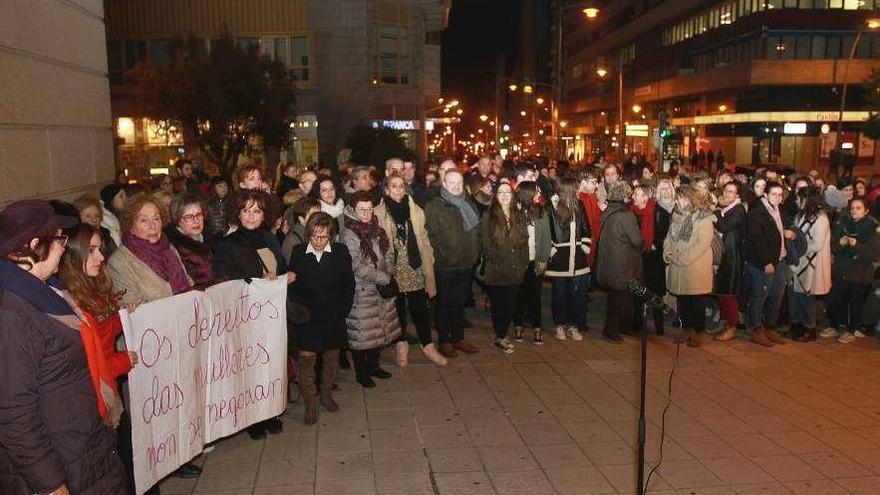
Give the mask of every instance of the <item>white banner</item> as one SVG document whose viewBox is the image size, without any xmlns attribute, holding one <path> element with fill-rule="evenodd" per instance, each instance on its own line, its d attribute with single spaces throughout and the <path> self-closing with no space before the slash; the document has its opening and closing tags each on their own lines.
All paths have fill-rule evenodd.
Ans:
<svg viewBox="0 0 880 495">
<path fill-rule="evenodd" d="M 205 444 L 235 433 L 252 424 L 281 414 L 286 406 L 287 386 L 286 280 L 282 277 L 275 281 L 253 280 L 250 284 L 237 280 L 213 286 L 204 292 L 194 291 L 139 306 L 132 314 L 121 312 L 127 348 L 138 353 L 140 361 L 129 374 L 130 409 L 136 490 L 139 495 L 201 452 Z"/>
</svg>

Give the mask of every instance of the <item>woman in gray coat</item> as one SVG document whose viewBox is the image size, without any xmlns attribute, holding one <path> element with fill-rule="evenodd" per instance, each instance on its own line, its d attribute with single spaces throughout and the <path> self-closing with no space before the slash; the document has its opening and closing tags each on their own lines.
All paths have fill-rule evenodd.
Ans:
<svg viewBox="0 0 880 495">
<path fill-rule="evenodd" d="M 368 192 L 356 192 L 351 197 L 344 214 L 344 229 L 339 240 L 346 245 L 351 255 L 356 284 L 354 303 L 346 320 L 349 344 L 355 360 L 356 379 L 364 388 L 371 388 L 376 386 L 371 377 L 388 378 L 392 375 L 379 366 L 379 358 L 382 347 L 396 341 L 402 335 L 394 297 L 384 298 L 379 294 L 379 286 L 385 286 L 392 282 L 395 272 L 395 255 L 387 235 L 374 214 L 372 198 Z"/>
</svg>

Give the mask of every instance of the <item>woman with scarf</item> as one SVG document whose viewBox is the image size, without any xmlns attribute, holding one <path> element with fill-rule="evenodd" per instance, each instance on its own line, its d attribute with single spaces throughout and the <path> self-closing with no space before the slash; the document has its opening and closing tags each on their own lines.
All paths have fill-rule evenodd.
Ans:
<svg viewBox="0 0 880 495">
<path fill-rule="evenodd" d="M 56 215 L 49 203 L 39 200 L 24 200 L 10 203 L 0 215 L 0 405 L 0 493 L 7 495 L 28 495 L 36 493 L 54 495 L 80 494 L 113 495 L 128 493 L 125 471 L 116 450 L 116 436 L 99 414 L 99 408 L 81 333 L 81 322 L 66 299 L 55 275 L 69 239 L 60 230 L 75 226 L 78 219 Z"/>
<path fill-rule="evenodd" d="M 491 204 L 494 194 L 493 185 L 492 181 L 487 178 L 482 177 L 477 174 L 467 185 L 468 191 L 473 200 L 480 218 L 485 214 Z"/>
<path fill-rule="evenodd" d="M 343 227 L 343 215 L 345 207 L 345 203 L 341 196 L 340 192 L 341 188 L 335 180 L 329 176 L 325 175 L 320 175 L 314 182 L 309 194 L 320 201 L 321 211 L 328 213 L 333 218 L 337 221 L 339 229 L 337 231 L 339 236 L 341 233 L 341 227 Z"/>
<path fill-rule="evenodd" d="M 712 292 L 713 280 L 713 257 L 711 245 L 714 234 L 715 217 L 709 209 L 709 198 L 691 185 L 682 185 L 676 193 L 677 208 L 673 215 L 669 231 L 664 244 L 664 260 L 668 263 L 667 276 L 667 290 L 677 297 L 678 312 L 682 319 L 682 332 L 675 340 L 676 344 L 685 343 L 692 347 L 699 347 L 702 343 L 706 326 L 706 297 Z"/>
<path fill-rule="evenodd" d="M 600 206 L 597 192 L 599 185 L 599 177 L 595 170 L 588 168 L 581 172 L 581 176 L 579 184 L 578 199 L 582 203 L 588 221 L 591 234 L 591 246 L 598 246 L 600 238 L 601 228 L 601 217 L 602 209 Z M 597 250 L 593 249 L 588 256 L 588 266 L 595 266 L 595 261 Z"/>
<path fill-rule="evenodd" d="M 218 241 L 215 247 L 212 265 L 214 277 L 225 280 L 232 279 L 253 279 L 264 278 L 273 280 L 280 276 L 286 276 L 288 283 L 294 280 L 294 274 L 288 271 L 277 237 L 270 232 L 269 226 L 274 225 L 275 218 L 269 218 L 267 211 L 272 199 L 269 194 L 260 191 L 243 189 L 239 191 L 231 201 L 227 202 L 227 219 L 235 230 Z M 264 438 L 267 432 L 274 434 L 282 433 L 283 422 L 277 417 L 254 424 L 246 429 L 252 439 L 257 440 Z"/>
<path fill-rule="evenodd" d="M 541 293 L 543 278 L 550 256 L 551 237 L 548 216 L 544 207 L 540 186 L 535 181 L 525 181 L 517 184 L 516 191 L 516 201 L 527 227 L 529 262 L 517 293 L 513 316 L 514 332 L 514 340 L 518 342 L 522 341 L 523 325 L 527 319 L 531 325 L 533 334 L 533 345 L 543 345 L 542 328 L 542 314 Z"/>
<path fill-rule="evenodd" d="M 718 341 L 729 341 L 735 338 L 739 321 L 739 298 L 742 291 L 742 282 L 743 262 L 742 243 L 746 233 L 746 210 L 741 200 L 741 185 L 737 182 L 727 182 L 723 187 L 719 203 L 720 209 L 715 212 L 716 219 L 715 228 L 717 233 L 721 235 L 724 251 L 715 278 L 715 291 L 718 301 L 720 315 L 725 324 L 722 331 L 715 335 L 714 339 Z"/>
<path fill-rule="evenodd" d="M 671 220 L 671 213 L 662 207 L 658 206 L 657 202 L 653 197 L 653 192 L 649 186 L 639 185 L 634 188 L 630 209 L 636 217 L 643 240 L 645 248 L 641 255 L 646 289 L 662 298 L 666 293 L 666 285 L 665 280 L 666 264 L 663 259 L 663 244 L 667 234 Z M 655 308 L 652 311 L 654 330 L 657 335 L 664 335 L 664 315 L 661 309 Z M 641 328 L 643 314 L 640 310 L 635 312 L 636 329 Z"/>
<path fill-rule="evenodd" d="M 489 290 L 491 317 L 495 335 L 494 345 L 503 352 L 509 354 L 515 351 L 507 336 L 513 317 L 517 292 L 529 263 L 529 235 L 523 213 L 516 205 L 512 188 L 509 183 L 500 183 L 497 189 L 495 196 L 480 225 L 481 248 L 484 258 L 485 280 Z"/>
<path fill-rule="evenodd" d="M 345 229 L 340 237 L 340 242 L 346 245 L 352 258 L 356 287 L 353 306 L 346 320 L 349 347 L 353 353 L 357 382 L 366 388 L 376 387 L 371 377 L 386 379 L 392 375 L 380 367 L 379 362 L 382 347 L 397 341 L 402 333 L 396 307 L 395 297 L 385 298 L 380 292 L 379 286 L 388 286 L 395 281 L 396 266 L 394 249 L 374 212 L 371 193 L 364 191 L 359 191 L 352 194 L 344 214 Z"/>
<path fill-rule="evenodd" d="M 797 210 L 792 228 L 800 229 L 806 240 L 806 248 L 796 265 L 790 265 L 792 272 L 792 289 L 789 293 L 790 334 L 793 339 L 802 342 L 808 342 L 816 339 L 817 318 L 815 301 L 817 296 L 824 296 L 831 290 L 832 281 L 831 229 L 828 216 L 823 210 L 825 206 L 823 195 L 816 186 L 805 186 L 797 191 Z M 793 240 L 793 236 L 786 231 L 787 238 Z"/>
<path fill-rule="evenodd" d="M 862 327 L 862 309 L 874 278 L 874 262 L 880 259 L 880 239 L 878 223 L 869 215 L 869 207 L 866 198 L 853 198 L 850 202 L 849 215 L 842 215 L 835 228 L 831 248 L 834 255 L 833 266 L 833 281 L 830 293 L 826 301 L 826 305 L 832 326 L 822 331 L 820 335 L 824 338 L 838 337 L 839 343 L 850 343 L 857 338 L 865 337 Z"/>
<path fill-rule="evenodd" d="M 556 326 L 555 337 L 559 340 L 583 340 L 580 331 L 587 331 L 587 290 L 589 286 L 590 267 L 587 262 L 591 246 L 589 225 L 583 207 L 577 198 L 578 182 L 571 178 L 562 178 L 558 184 L 558 192 L 551 202 L 552 206 L 549 210 L 549 216 L 552 245 L 546 276 L 551 279 L 552 287 L 551 300 L 553 321 Z"/>
<path fill-rule="evenodd" d="M 190 194 L 185 194 L 176 197 L 171 201 L 169 214 L 171 221 L 165 229 L 165 233 L 171 243 L 177 250 L 180 255 L 186 270 L 198 288 L 203 289 L 216 283 L 213 273 L 212 262 L 213 252 L 204 235 L 205 219 L 205 214 L 200 198 Z"/>
<path fill-rule="evenodd" d="M 438 350 L 432 340 L 429 311 L 427 301 L 434 298 L 437 292 L 434 270 L 434 255 L 425 227 L 425 216 L 423 211 L 410 196 L 406 194 L 406 185 L 403 177 L 395 173 L 385 179 L 385 195 L 375 210 L 375 215 L 386 234 L 392 241 L 396 257 L 395 267 L 399 293 L 395 300 L 396 309 L 402 330 L 406 328 L 407 310 L 413 322 L 424 355 L 431 361 L 440 366 L 446 366 L 447 360 Z M 406 366 L 408 359 L 408 343 L 402 337 L 396 344 L 396 353 L 398 365 L 402 367 Z"/>
<path fill-rule="evenodd" d="M 110 184 L 101 189 L 100 194 L 102 209 L 102 217 L 100 226 L 107 229 L 116 246 L 121 245 L 122 234 L 122 230 L 120 222 L 122 214 L 126 207 L 127 198 L 127 194 L 123 187 L 117 184 Z"/>
</svg>

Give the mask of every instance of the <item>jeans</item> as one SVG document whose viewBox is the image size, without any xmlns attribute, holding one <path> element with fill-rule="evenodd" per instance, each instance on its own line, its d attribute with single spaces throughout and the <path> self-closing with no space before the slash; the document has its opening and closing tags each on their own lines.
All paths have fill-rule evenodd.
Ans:
<svg viewBox="0 0 880 495">
<path fill-rule="evenodd" d="M 574 326 L 583 331 L 587 329 L 587 290 L 589 286 L 590 274 L 571 277 L 551 277 L 552 288 L 551 301 L 552 317 L 556 326 Z"/>
<path fill-rule="evenodd" d="M 632 297 L 628 289 L 621 290 L 609 290 L 606 305 L 606 314 L 603 332 L 604 335 L 618 335 L 619 333 L 630 334 L 635 333 L 634 324 L 634 310 Z"/>
<path fill-rule="evenodd" d="M 860 329 L 862 325 L 862 313 L 867 295 L 871 288 L 871 284 L 862 284 L 839 280 L 833 280 L 831 291 L 826 300 L 826 306 L 831 323 L 838 328 L 847 328 L 852 331 Z"/>
<path fill-rule="evenodd" d="M 766 326 L 774 326 L 777 322 L 785 286 L 785 272 L 787 268 L 784 262 L 780 261 L 776 264 L 774 274 L 765 274 L 764 267 L 756 267 L 746 261 L 745 267 L 749 282 L 748 315 L 750 328 L 756 328 Z"/>
<path fill-rule="evenodd" d="M 448 269 L 437 271 L 437 285 L 438 293 L 436 299 L 436 326 L 438 334 L 438 339 L 440 344 L 463 341 L 464 337 L 465 308 L 472 279 L 472 271 L 468 269 Z"/>
<path fill-rule="evenodd" d="M 542 277 L 535 272 L 535 262 L 532 261 L 526 271 L 523 281 L 520 285 L 516 295 L 516 299 L 513 316 L 513 324 L 521 327 L 526 320 L 533 328 L 541 329 L 541 316 L 542 306 L 541 299 Z"/>
<path fill-rule="evenodd" d="M 706 328 L 706 305 L 707 307 L 706 295 L 679 295 L 677 298 L 677 309 L 682 321 L 683 328 L 690 328 L 697 332 L 704 332 Z"/>
<path fill-rule="evenodd" d="M 809 329 L 815 329 L 817 325 L 816 300 L 812 294 L 800 293 L 792 290 L 789 296 L 789 316 L 791 324 L 800 324 Z"/>
<path fill-rule="evenodd" d="M 423 289 L 411 292 L 402 293 L 397 296 L 395 301 L 398 318 L 399 318 L 402 330 L 405 330 L 407 319 L 407 309 L 415 327 L 420 344 L 424 346 L 432 343 L 430 325 L 430 320 L 427 302 L 427 292 Z"/>
<path fill-rule="evenodd" d="M 492 322 L 496 337 L 500 339 L 506 337 L 513 318 L 514 311 L 519 285 L 494 286 L 487 286 L 490 300 L 490 309 Z"/>
</svg>

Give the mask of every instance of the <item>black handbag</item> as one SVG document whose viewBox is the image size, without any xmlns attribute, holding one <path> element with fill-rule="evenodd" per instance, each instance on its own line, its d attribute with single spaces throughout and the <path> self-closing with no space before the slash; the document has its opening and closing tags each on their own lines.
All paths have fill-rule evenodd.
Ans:
<svg viewBox="0 0 880 495">
<path fill-rule="evenodd" d="M 395 278 L 391 276 L 389 283 L 384 285 L 377 285 L 377 289 L 381 297 L 385 299 L 390 299 L 396 297 L 399 293 L 399 287 Z"/>
</svg>

